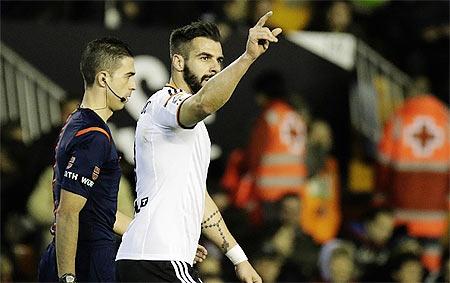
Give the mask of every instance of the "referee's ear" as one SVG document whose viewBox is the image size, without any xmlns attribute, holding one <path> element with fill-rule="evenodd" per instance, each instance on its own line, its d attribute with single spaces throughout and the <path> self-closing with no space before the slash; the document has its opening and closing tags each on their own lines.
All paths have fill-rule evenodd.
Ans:
<svg viewBox="0 0 450 283">
<path fill-rule="evenodd" d="M 172 65 L 175 70 L 179 72 L 185 71 L 184 70 L 184 64 L 185 64 L 183 56 L 182 56 L 179 54 L 174 54 L 172 57 Z"/>
<path fill-rule="evenodd" d="M 100 72 L 98 72 L 96 76 L 96 80 L 99 86 L 100 86 L 104 88 L 106 87 L 106 79 L 107 75 L 106 72 L 102 71 Z"/>
</svg>

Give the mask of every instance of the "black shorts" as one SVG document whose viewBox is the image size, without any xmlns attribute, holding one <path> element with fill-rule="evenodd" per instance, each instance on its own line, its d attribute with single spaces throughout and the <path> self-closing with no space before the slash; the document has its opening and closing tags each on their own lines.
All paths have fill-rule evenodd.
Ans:
<svg viewBox="0 0 450 283">
<path fill-rule="evenodd" d="M 195 283 L 202 283 L 198 275 L 198 271 L 185 262 L 179 261 L 160 261 L 138 260 L 118 260 L 116 263 L 116 276 L 117 282 L 172 282 Z"/>
</svg>

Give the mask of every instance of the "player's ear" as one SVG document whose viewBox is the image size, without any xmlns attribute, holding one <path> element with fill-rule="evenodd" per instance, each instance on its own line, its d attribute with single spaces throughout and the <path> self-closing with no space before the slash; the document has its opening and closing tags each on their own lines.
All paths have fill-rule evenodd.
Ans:
<svg viewBox="0 0 450 283">
<path fill-rule="evenodd" d="M 174 54 L 172 57 L 172 65 L 176 71 L 181 72 L 184 70 L 184 64 L 185 64 L 183 56 L 179 54 Z"/>
</svg>

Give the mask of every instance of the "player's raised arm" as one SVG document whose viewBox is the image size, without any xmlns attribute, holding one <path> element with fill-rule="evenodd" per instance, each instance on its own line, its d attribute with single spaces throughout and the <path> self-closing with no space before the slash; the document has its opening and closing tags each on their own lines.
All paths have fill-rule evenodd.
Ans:
<svg viewBox="0 0 450 283">
<path fill-rule="evenodd" d="M 271 30 L 263 25 L 272 14 L 271 10 L 260 18 L 254 27 L 250 28 L 245 52 L 231 64 L 222 71 L 213 76 L 197 93 L 185 101 L 181 107 L 179 121 L 186 126 L 191 126 L 202 120 L 222 107 L 230 98 L 237 85 L 252 63 L 262 54 L 266 51 L 271 43 L 279 42 L 277 37 L 282 31 L 279 27 Z"/>
</svg>

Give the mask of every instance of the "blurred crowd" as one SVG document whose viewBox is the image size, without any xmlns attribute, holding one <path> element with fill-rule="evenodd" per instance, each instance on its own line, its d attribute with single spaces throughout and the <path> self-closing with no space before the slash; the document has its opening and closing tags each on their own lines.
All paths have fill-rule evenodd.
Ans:
<svg viewBox="0 0 450 283">
<path fill-rule="evenodd" d="M 250 26 L 267 10 L 274 10 L 274 15 L 267 25 L 282 27 L 285 32 L 294 31 L 324 31 L 352 33 L 367 43 L 402 70 L 414 77 L 425 76 L 431 79 L 432 91 L 444 101 L 448 101 L 448 39 L 450 31 L 448 16 L 449 5 L 448 1 L 406 1 L 372 0 L 320 1 L 297 0 L 293 1 L 275 0 L 181 1 L 150 1 L 128 0 L 119 1 L 108 0 L 104 1 L 2 1 L 1 17 L 5 20 L 33 21 L 39 24 L 54 24 L 68 22 L 103 25 L 111 29 L 132 26 L 146 27 L 151 26 L 166 26 L 172 28 L 200 19 L 214 21 L 220 25 L 222 35 L 225 40 L 233 30 Z"/>
<path fill-rule="evenodd" d="M 242 1 L 238 0 L 189 2 L 185 1 L 125 1 L 2 1 L 1 20 L 34 21 L 38 23 L 60 23 L 65 21 L 103 25 L 113 29 L 125 26 L 140 26 L 159 25 L 175 27 L 197 19 L 211 20 L 218 23 L 224 40 L 236 29 L 245 28 L 268 9 L 275 12 L 268 25 L 283 27 L 283 31 L 298 30 L 344 32 L 351 33 L 362 39 L 417 80 L 402 107 L 386 123 L 379 145 L 370 145 L 367 139 L 355 131 L 348 141 L 352 147 L 347 168 L 340 168 L 333 154 L 333 134 L 328 122 L 312 116 L 308 103 L 287 89 L 282 76 L 273 70 L 266 70 L 253 83 L 255 102 L 260 108 L 258 117 L 249 133 L 247 147 L 233 149 L 226 157 L 220 172 L 210 172 L 209 191 L 222 213 L 230 229 L 247 252 L 250 259 L 265 282 L 450 282 L 449 241 L 449 119 L 448 100 L 449 2 L 395 1 L 380 0 L 368 1 L 294 1 L 276 0 Z M 53 221 L 51 184 L 54 147 L 60 128 L 56 127 L 32 144 L 25 144 L 21 137 L 20 124 L 13 121 L 1 127 L 1 282 L 36 281 L 39 256 L 51 238 L 49 229 Z M 201 242 L 208 250 L 208 258 L 197 266 L 204 282 L 235 282 L 233 267 L 216 247 L 202 237 Z M 123 176 L 120 186 L 119 205 L 121 211 L 133 215 L 134 186 L 133 165 L 121 158 Z M 80 101 L 70 99 L 62 104 L 61 125 Z M 404 141 L 402 131 L 410 134 Z M 209 170 L 220 170 L 213 166 Z"/>
</svg>

